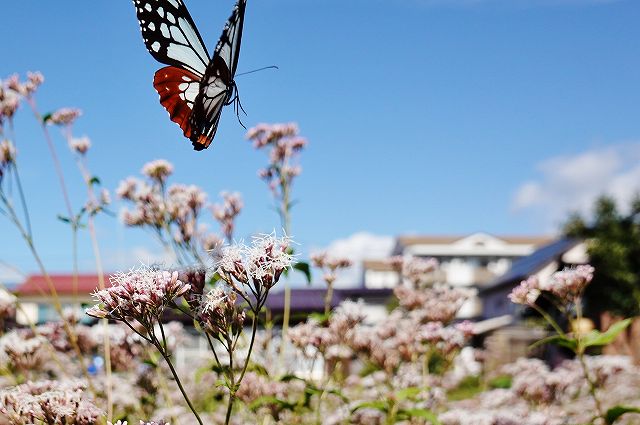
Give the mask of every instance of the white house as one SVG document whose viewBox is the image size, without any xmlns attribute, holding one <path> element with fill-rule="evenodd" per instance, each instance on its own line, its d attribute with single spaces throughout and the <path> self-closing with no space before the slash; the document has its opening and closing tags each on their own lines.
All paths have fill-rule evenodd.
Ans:
<svg viewBox="0 0 640 425">
<path fill-rule="evenodd" d="M 554 238 L 545 236 L 496 236 L 485 233 L 475 233 L 470 235 L 458 236 L 407 235 L 398 237 L 392 255 L 400 255 L 406 257 L 436 258 L 441 265 L 435 280 L 448 284 L 478 289 L 507 272 L 515 260 L 528 256 L 541 246 L 550 243 Z M 366 289 L 394 288 L 398 283 L 399 279 L 397 272 L 385 260 L 371 260 L 363 262 L 363 282 Z M 461 317 L 477 317 L 481 311 L 480 300 L 476 297 L 467 302 L 460 312 Z"/>
</svg>

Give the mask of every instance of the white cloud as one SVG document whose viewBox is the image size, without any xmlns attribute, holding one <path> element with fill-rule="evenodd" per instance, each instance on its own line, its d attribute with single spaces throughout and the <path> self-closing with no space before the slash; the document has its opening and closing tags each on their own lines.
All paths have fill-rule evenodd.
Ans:
<svg viewBox="0 0 640 425">
<path fill-rule="evenodd" d="M 7 264 L 0 263 L 0 287 L 4 286 L 11 287 L 16 284 L 20 283 L 24 280 L 26 276 L 22 272 L 15 268 Z"/>
<path fill-rule="evenodd" d="M 353 266 L 341 272 L 335 284 L 336 287 L 349 287 L 361 284 L 362 276 L 362 261 L 366 259 L 378 259 L 388 257 L 394 247 L 395 239 L 390 236 L 375 235 L 367 232 L 358 232 L 346 238 L 333 241 L 329 246 L 324 249 L 331 256 L 348 258 L 353 262 Z M 314 280 L 319 281 L 321 277 L 318 273 L 314 273 Z"/>
<path fill-rule="evenodd" d="M 614 197 L 622 206 L 626 206 L 634 195 L 640 191 L 640 143 L 627 143 L 604 147 L 595 148 L 572 156 L 561 156 L 549 158 L 536 166 L 540 175 L 537 179 L 523 183 L 515 193 L 512 203 L 513 210 L 517 212 L 528 211 L 538 215 L 547 225 L 556 225 L 564 220 L 569 212 L 589 213 L 596 198 L 604 194 Z"/>
</svg>

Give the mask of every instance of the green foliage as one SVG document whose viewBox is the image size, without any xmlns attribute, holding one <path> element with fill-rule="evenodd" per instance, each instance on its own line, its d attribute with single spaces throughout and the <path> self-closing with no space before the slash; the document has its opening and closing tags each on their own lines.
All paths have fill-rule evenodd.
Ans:
<svg viewBox="0 0 640 425">
<path fill-rule="evenodd" d="M 468 376 L 463 379 L 458 385 L 457 387 L 447 392 L 447 398 L 451 401 L 456 401 L 468 399 L 473 397 L 483 391 L 483 387 L 479 376 Z"/>
<path fill-rule="evenodd" d="M 532 344 L 528 347 L 530 351 L 531 350 L 539 346 L 547 344 L 552 344 L 560 346 L 569 349 L 575 353 L 578 349 L 578 345 L 577 340 L 566 335 L 556 334 L 551 336 L 541 339 Z"/>
<path fill-rule="evenodd" d="M 352 410 L 352 414 L 358 411 L 365 408 L 377 410 L 387 415 L 387 423 L 394 423 L 397 421 L 401 421 L 415 419 L 425 419 L 433 425 L 440 425 L 437 415 L 428 409 L 418 408 L 406 408 L 398 406 L 398 402 L 409 401 L 417 401 L 420 393 L 423 389 L 416 387 L 409 387 L 400 390 L 390 395 L 387 399 L 363 402 L 355 406 Z"/>
<path fill-rule="evenodd" d="M 312 277 L 309 263 L 305 262 L 298 262 L 294 264 L 293 269 L 294 269 L 300 272 L 305 276 L 308 285 L 309 284 L 311 283 Z"/>
<path fill-rule="evenodd" d="M 627 328 L 631 323 L 633 319 L 626 319 L 612 325 L 606 332 L 601 332 L 597 330 L 593 330 L 585 335 L 578 337 L 568 334 L 557 334 L 542 339 L 536 342 L 529 347 L 531 349 L 544 344 L 553 344 L 567 348 L 577 354 L 582 353 L 589 347 L 605 346 L 613 342 L 619 334 Z"/>
<path fill-rule="evenodd" d="M 640 413 L 640 408 L 636 407 L 624 406 L 618 405 L 611 408 L 606 412 L 605 416 L 606 424 L 610 425 L 614 424 L 621 416 L 627 413 Z"/>
<path fill-rule="evenodd" d="M 500 375 L 490 380 L 487 384 L 488 387 L 492 389 L 507 389 L 511 388 L 512 384 L 512 377 L 509 375 Z"/>
<path fill-rule="evenodd" d="M 613 342 L 619 334 L 623 331 L 632 323 L 632 319 L 626 319 L 612 325 L 606 332 L 600 332 L 597 330 L 593 330 L 586 335 L 582 339 L 582 343 L 584 347 L 601 346 L 605 346 Z"/>
<path fill-rule="evenodd" d="M 564 233 L 570 237 L 584 238 L 589 241 L 588 248 L 590 263 L 596 270 L 593 281 L 586 289 L 585 296 L 588 315 L 597 318 L 600 313 L 606 311 L 625 317 L 640 316 L 640 196 L 631 203 L 630 213 L 624 214 L 620 212 L 614 200 L 608 197 L 601 197 L 595 203 L 593 218 L 589 221 L 578 215 L 571 216 L 564 228 Z"/>
</svg>

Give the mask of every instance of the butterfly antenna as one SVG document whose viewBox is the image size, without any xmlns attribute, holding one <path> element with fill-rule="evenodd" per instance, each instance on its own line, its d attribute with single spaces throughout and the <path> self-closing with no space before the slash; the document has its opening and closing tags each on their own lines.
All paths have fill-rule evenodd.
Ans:
<svg viewBox="0 0 640 425">
<path fill-rule="evenodd" d="M 235 100 L 234 103 L 234 107 L 236 114 L 238 120 L 241 126 L 246 130 L 247 128 L 243 123 L 241 120 L 240 115 L 240 109 L 245 115 L 246 116 L 247 114 L 241 104 L 239 96 L 236 94 Z"/>
<path fill-rule="evenodd" d="M 236 74 L 236 77 L 250 74 L 261 71 L 269 69 L 274 69 L 279 70 L 279 67 L 274 65 L 270 66 L 268 66 L 257 69 L 250 71 L 238 74 Z"/>
</svg>

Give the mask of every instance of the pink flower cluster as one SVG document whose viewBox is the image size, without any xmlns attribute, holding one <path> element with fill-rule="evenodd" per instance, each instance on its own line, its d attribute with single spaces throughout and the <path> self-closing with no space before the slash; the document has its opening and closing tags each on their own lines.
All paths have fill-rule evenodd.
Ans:
<svg viewBox="0 0 640 425">
<path fill-rule="evenodd" d="M 291 341 L 295 346 L 304 351 L 305 355 L 312 355 L 315 353 L 307 351 L 310 349 L 316 350 L 321 353 L 326 354 L 331 358 L 341 357 L 342 358 L 353 357 L 353 351 L 350 346 L 350 339 L 353 328 L 362 323 L 365 318 L 362 302 L 345 301 L 337 307 L 329 318 L 326 323 L 321 323 L 316 320 L 310 319 L 289 329 L 288 336 Z"/>
<path fill-rule="evenodd" d="M 439 265 L 438 261 L 433 258 L 414 257 L 404 261 L 402 271 L 403 277 L 413 284 L 416 287 L 427 284 L 432 283 L 432 274 L 438 269 Z"/>
<path fill-rule="evenodd" d="M 94 296 L 99 303 L 86 311 L 88 315 L 98 318 L 107 318 L 115 320 L 126 321 L 132 318 L 147 326 L 159 320 L 165 308 L 177 298 L 183 295 L 190 289 L 190 285 L 182 282 L 178 278 L 178 272 L 158 271 L 144 266 L 126 273 L 119 273 L 110 277 L 111 286 L 103 290 L 95 291 Z"/>
<path fill-rule="evenodd" d="M 47 360 L 46 351 L 46 340 L 43 336 L 35 335 L 30 331 L 15 330 L 5 335 L 0 341 L 0 354 L 5 357 L 4 362 L 7 366 L 15 371 L 23 372 L 32 370 L 36 370 Z"/>
<path fill-rule="evenodd" d="M 200 304 L 197 309 L 197 317 L 201 325 L 206 331 L 214 336 L 227 342 L 231 341 L 241 333 L 246 316 L 245 311 L 240 309 L 236 306 L 237 296 L 236 292 L 226 292 L 220 287 L 214 289 L 202 296 Z"/>
<path fill-rule="evenodd" d="M 29 382 L 15 387 L 0 391 L 0 419 L 4 416 L 11 424 L 24 425 L 37 423 L 52 424 L 85 425 L 92 425 L 105 414 L 94 405 L 92 401 L 85 396 L 86 388 L 84 384 L 72 381 L 67 382 L 45 381 L 35 383 Z"/>
<path fill-rule="evenodd" d="M 325 252 L 311 254 L 311 262 L 316 267 L 322 269 L 323 273 L 323 280 L 330 286 L 334 283 L 337 278 L 337 273 L 339 270 L 351 267 L 353 263 L 350 259 L 342 257 L 334 257 Z"/>
<path fill-rule="evenodd" d="M 0 170 L 6 166 L 14 162 L 16 157 L 16 149 L 14 145 L 11 141 L 7 140 L 3 140 L 0 144 Z"/>
<path fill-rule="evenodd" d="M 550 292 L 561 299 L 566 299 L 571 301 L 580 296 L 586 287 L 592 280 L 595 269 L 589 265 L 581 265 L 574 268 L 565 268 L 564 270 L 554 273 L 548 281 L 540 288 L 546 291 Z"/>
<path fill-rule="evenodd" d="M 16 303 L 17 299 L 14 295 L 2 288 L 0 288 L 0 324 L 7 318 L 11 317 L 15 314 L 16 308 Z M 0 332 L 2 332 L 2 328 L 0 325 Z"/>
<path fill-rule="evenodd" d="M 223 192 L 219 195 L 223 198 L 223 204 L 215 204 L 210 208 L 215 219 L 221 224 L 222 232 L 225 236 L 228 242 L 231 242 L 233 238 L 233 233 L 235 225 L 235 220 L 243 208 L 242 196 L 238 193 Z"/>
<path fill-rule="evenodd" d="M 276 237 L 274 233 L 254 237 L 251 245 L 238 244 L 222 248 L 219 254 L 219 258 L 216 263 L 216 268 L 224 280 L 240 295 L 247 299 L 247 292 L 241 286 L 247 287 L 260 303 L 266 295 L 266 292 L 278 282 L 283 272 L 292 266 L 294 260 L 289 248 L 291 241 L 288 237 Z"/>
<path fill-rule="evenodd" d="M 577 298 L 581 296 L 584 290 L 593 278 L 594 268 L 589 265 L 582 265 L 572 268 L 565 268 L 564 270 L 556 272 L 545 282 L 540 282 L 536 276 L 532 276 L 520 283 L 508 296 L 513 303 L 531 306 L 534 305 L 541 292 L 544 291 L 552 294 L 564 303 L 571 303 L 575 302 Z"/>
<path fill-rule="evenodd" d="M 70 138 L 69 143 L 69 148 L 73 151 L 81 155 L 85 155 L 91 147 L 91 141 L 88 137 L 84 136 L 79 138 Z"/>
<path fill-rule="evenodd" d="M 533 306 L 535 303 L 541 292 L 539 288 L 539 284 L 538 280 L 536 276 L 532 276 L 527 279 L 523 281 L 516 287 L 512 291 L 508 296 L 511 301 L 516 304 L 520 304 L 524 305 Z"/>
<path fill-rule="evenodd" d="M 270 188 L 277 197 L 282 196 L 286 186 L 290 185 L 294 177 L 298 176 L 301 172 L 301 168 L 298 164 L 294 162 L 295 157 L 304 149 L 307 144 L 306 140 L 298 135 L 298 128 L 296 124 L 292 123 L 286 124 L 260 124 L 248 131 L 247 138 L 253 142 L 254 148 L 259 149 L 270 147 L 271 149 L 269 156 L 270 162 L 268 167 L 259 171 L 259 176 L 267 182 Z"/>
<path fill-rule="evenodd" d="M 218 242 L 211 243 L 210 239 L 197 224 L 202 209 L 206 203 L 207 196 L 198 186 L 177 184 L 169 186 L 165 193 L 164 184 L 174 168 L 171 164 L 163 160 L 156 160 L 145 165 L 143 169 L 144 174 L 151 180 L 151 184 L 131 177 L 121 182 L 116 192 L 119 197 L 134 203 L 134 210 L 123 210 L 122 219 L 125 224 L 132 227 L 150 227 L 160 234 L 171 228 L 175 229 L 172 235 L 167 235 L 179 244 L 189 244 L 194 241 L 201 241 L 207 249 Z"/>
<path fill-rule="evenodd" d="M 49 123 L 61 126 L 70 126 L 82 115 L 82 111 L 76 108 L 62 108 L 52 113 L 48 120 Z"/>
<path fill-rule="evenodd" d="M 0 133 L 2 133 L 2 127 L 5 120 L 11 120 L 19 107 L 22 98 L 30 98 L 44 81 L 43 75 L 38 72 L 28 72 L 26 81 L 21 83 L 17 74 L 8 77 L 5 81 L 0 80 Z"/>
<path fill-rule="evenodd" d="M 422 288 L 422 287 L 415 288 L 404 285 L 398 286 L 394 289 L 394 294 L 398 299 L 400 306 L 410 312 L 419 321 L 423 323 L 433 321 L 448 323 L 454 319 L 457 313 L 467 299 L 471 296 L 471 292 L 466 288 L 458 288 L 447 285 L 438 284 L 431 287 Z"/>
<path fill-rule="evenodd" d="M 142 173 L 149 178 L 154 181 L 160 183 L 164 183 L 171 174 L 173 174 L 174 169 L 171 163 L 163 159 L 159 159 L 150 162 L 144 165 L 142 169 Z"/>
</svg>

